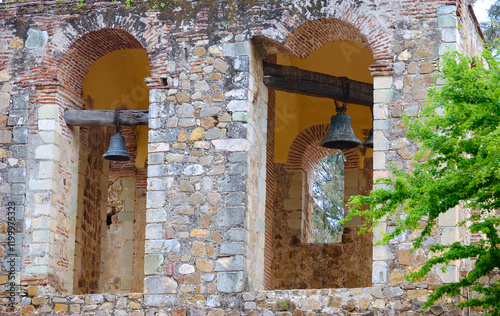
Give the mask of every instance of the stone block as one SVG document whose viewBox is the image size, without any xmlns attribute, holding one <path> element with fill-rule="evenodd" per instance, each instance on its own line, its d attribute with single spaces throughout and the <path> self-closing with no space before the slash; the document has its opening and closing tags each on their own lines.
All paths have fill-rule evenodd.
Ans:
<svg viewBox="0 0 500 316">
<path fill-rule="evenodd" d="M 424 100 L 428 97 L 427 96 L 428 93 L 426 89 L 413 89 L 412 92 L 412 96 L 414 100 Z"/>
<path fill-rule="evenodd" d="M 407 138 L 403 137 L 391 142 L 390 144 L 391 148 L 396 149 L 400 149 L 405 147 L 409 145 L 409 142 Z"/>
<path fill-rule="evenodd" d="M 376 260 L 391 260 L 395 257 L 389 246 L 385 245 L 380 245 L 378 246 L 374 246 L 373 249 L 373 259 Z"/>
<path fill-rule="evenodd" d="M 34 230 L 32 234 L 32 238 L 33 242 L 38 243 L 46 243 L 50 241 L 50 238 L 51 234 L 49 230 Z"/>
<path fill-rule="evenodd" d="M 384 309 L 385 307 L 385 301 L 382 299 L 376 299 L 373 304 L 372 307 L 372 308 L 377 309 Z"/>
<path fill-rule="evenodd" d="M 395 90 L 389 89 L 383 89 L 379 90 L 374 90 L 374 103 L 393 103 L 397 96 L 397 92 Z"/>
<path fill-rule="evenodd" d="M 286 199 L 283 201 L 283 205 L 285 210 L 298 210 L 302 209 L 302 199 L 298 198 L 294 199 Z"/>
<path fill-rule="evenodd" d="M 221 138 L 222 134 L 221 129 L 217 128 L 211 128 L 205 132 L 204 138 L 207 140 L 212 140 L 216 139 Z"/>
<path fill-rule="evenodd" d="M 425 61 L 421 63 L 420 70 L 419 69 L 420 74 L 429 74 L 434 72 L 435 70 L 434 64 L 433 63 L 428 61 Z"/>
<path fill-rule="evenodd" d="M 459 236 L 458 232 L 459 232 L 457 227 L 444 227 L 441 236 L 441 244 L 444 245 L 450 245 L 459 240 Z"/>
<path fill-rule="evenodd" d="M 173 294 L 177 292 L 177 288 L 178 284 L 173 278 L 166 276 L 151 276 L 145 278 L 144 283 L 144 294 Z"/>
<path fill-rule="evenodd" d="M 146 239 L 163 239 L 165 234 L 165 231 L 162 224 L 147 224 L 145 230 L 145 235 Z"/>
<path fill-rule="evenodd" d="M 26 169 L 24 168 L 12 168 L 8 169 L 8 174 L 7 179 L 9 183 L 20 182 L 25 182 L 26 180 Z"/>
<path fill-rule="evenodd" d="M 25 47 L 31 49 L 42 48 L 46 46 L 48 39 L 48 35 L 47 31 L 42 31 L 31 29 L 29 29 L 27 35 L 28 33 L 28 37 L 25 43 Z"/>
<path fill-rule="evenodd" d="M 244 122 L 246 123 L 250 121 L 250 114 L 247 112 L 234 112 L 232 115 L 232 120 L 235 121 Z"/>
<path fill-rule="evenodd" d="M 388 130 L 393 128 L 392 119 L 385 119 L 381 120 L 374 120 L 373 124 L 373 128 L 376 130 Z"/>
<path fill-rule="evenodd" d="M 392 285 L 393 284 L 401 282 L 404 282 L 405 278 L 405 274 L 399 271 L 393 271 L 389 276 L 389 281 Z"/>
<path fill-rule="evenodd" d="M 442 16 L 438 16 L 438 27 L 441 28 L 457 28 L 458 26 L 458 20 L 456 16 L 452 15 L 440 15 Z"/>
<path fill-rule="evenodd" d="M 400 265 L 412 265 L 414 257 L 413 253 L 410 253 L 410 250 L 408 249 L 404 250 L 399 250 L 397 253 L 398 261 Z"/>
<path fill-rule="evenodd" d="M 385 283 L 387 282 L 388 272 L 388 266 L 386 262 L 384 261 L 374 261 L 373 263 L 372 278 L 372 282 L 376 284 L 379 283 Z"/>
<path fill-rule="evenodd" d="M 242 55 L 249 55 L 250 53 L 250 45 L 248 41 L 243 41 L 245 42 L 226 43 L 223 45 L 222 50 L 224 56 L 236 57 Z"/>
<path fill-rule="evenodd" d="M 2 92 L 0 92 L 0 110 L 1 112 L 5 112 L 8 110 L 10 103 L 10 93 Z"/>
<path fill-rule="evenodd" d="M 174 306 L 178 303 L 176 295 L 144 295 L 144 303 L 146 306 L 157 307 L 169 306 Z"/>
<path fill-rule="evenodd" d="M 218 190 L 221 192 L 232 192 L 241 191 L 239 192 L 245 191 L 246 187 L 246 184 L 245 177 L 241 176 L 229 176 L 224 179 L 224 180 L 220 182 L 218 186 Z"/>
<path fill-rule="evenodd" d="M 42 161 L 39 163 L 38 174 L 38 179 L 49 179 L 53 177 L 53 171 L 54 163 L 51 161 Z"/>
<path fill-rule="evenodd" d="M 11 126 L 22 125 L 27 124 L 28 118 L 28 111 L 24 110 L 12 110 L 9 112 L 9 116 L 8 120 L 7 125 Z"/>
<path fill-rule="evenodd" d="M 221 109 L 220 107 L 212 106 L 204 106 L 200 111 L 200 117 L 213 117 L 219 115 L 220 111 L 221 113 Z"/>
<path fill-rule="evenodd" d="M 245 203 L 245 194 L 242 192 L 230 192 L 226 197 L 226 201 L 227 205 L 232 206 L 239 206 Z"/>
<path fill-rule="evenodd" d="M 230 138 L 236 138 L 243 139 L 247 137 L 249 133 L 249 129 L 247 124 L 240 122 L 228 122 L 227 125 L 227 137 Z"/>
<path fill-rule="evenodd" d="M 248 101 L 244 100 L 233 100 L 229 102 L 227 106 L 228 111 L 233 112 L 248 112 L 250 109 L 250 104 Z"/>
<path fill-rule="evenodd" d="M 407 293 L 407 297 L 409 300 L 418 298 L 422 298 L 426 297 L 429 293 L 429 291 L 425 289 L 418 289 L 416 290 L 408 290 Z"/>
<path fill-rule="evenodd" d="M 392 77 L 386 76 L 378 76 L 373 78 L 373 86 L 375 90 L 382 89 L 389 89 L 392 87 L 393 79 Z"/>
<path fill-rule="evenodd" d="M 213 140 L 212 143 L 214 146 L 216 150 L 235 152 L 248 151 L 250 148 L 250 142 L 246 139 L 227 139 L 223 140 Z"/>
<path fill-rule="evenodd" d="M 457 216 L 457 208 L 453 208 L 444 213 L 441 213 L 438 217 L 438 225 L 441 226 L 454 226 L 456 225 L 458 221 Z"/>
<path fill-rule="evenodd" d="M 457 9 L 457 7 L 455 6 L 442 6 L 437 9 L 437 15 L 444 15 L 455 14 Z"/>
<path fill-rule="evenodd" d="M 244 270 L 245 264 L 245 260 L 243 256 L 239 255 L 236 256 L 224 257 L 222 257 L 218 258 L 216 262 L 214 270 L 217 272 L 226 271 L 240 271 Z"/>
<path fill-rule="evenodd" d="M 373 134 L 374 138 L 374 151 L 379 151 L 388 150 L 389 148 L 389 142 L 382 131 L 379 131 L 375 130 Z"/>
<path fill-rule="evenodd" d="M 220 256 L 245 255 L 245 244 L 242 242 L 222 242 L 220 248 L 220 253 L 219 251 Z"/>
<path fill-rule="evenodd" d="M 375 104 L 374 107 L 374 112 L 373 117 L 374 115 L 374 120 L 387 119 L 388 119 L 388 113 L 389 115 L 388 106 L 385 104 Z"/>
<path fill-rule="evenodd" d="M 163 164 L 165 160 L 165 154 L 163 153 L 149 153 L 148 156 L 148 165 L 161 164 Z"/>
<path fill-rule="evenodd" d="M 248 163 L 249 161 L 249 157 L 247 153 L 243 152 L 237 152 L 229 154 L 228 159 L 229 162 L 238 163 L 244 162 Z"/>
<path fill-rule="evenodd" d="M 155 274 L 157 275 L 162 274 L 163 269 L 162 268 L 164 260 L 164 256 L 160 254 L 153 254 L 149 255 L 145 255 L 144 258 L 144 274 L 147 275 L 151 275 Z"/>
<path fill-rule="evenodd" d="M 387 287 L 383 289 L 383 292 L 386 298 L 391 299 L 402 296 L 404 293 L 404 291 L 399 287 Z"/>
<path fill-rule="evenodd" d="M 134 221 L 134 213 L 126 212 L 122 212 L 118 213 L 118 221 L 121 222 L 130 221 Z"/>
<path fill-rule="evenodd" d="M 162 208 L 165 204 L 166 200 L 165 193 L 161 191 L 151 191 L 147 192 L 147 200 L 146 207 L 149 208 Z"/>
<path fill-rule="evenodd" d="M 243 207 L 230 207 L 223 209 L 219 215 L 218 222 L 220 226 L 225 227 L 234 227 L 239 226 L 244 224 L 245 216 L 245 208 Z"/>
<path fill-rule="evenodd" d="M 38 146 L 35 150 L 35 158 L 38 159 L 59 160 L 59 153 L 60 155 L 59 147 L 53 144 L 45 144 L 47 145 L 42 145 Z"/>
<path fill-rule="evenodd" d="M 16 144 L 22 144 L 27 143 L 28 126 L 16 126 L 13 128 L 12 135 L 12 142 Z"/>
<path fill-rule="evenodd" d="M 246 230 L 243 228 L 232 228 L 224 234 L 224 239 L 228 241 L 245 241 L 246 239 Z"/>
<path fill-rule="evenodd" d="M 243 272 L 221 272 L 217 274 L 217 291 L 225 293 L 229 293 L 242 292 L 244 285 L 243 279 L 244 277 Z"/>
<path fill-rule="evenodd" d="M 167 218 L 166 211 L 163 209 L 148 209 L 146 213 L 146 222 L 148 223 L 165 222 Z"/>
<path fill-rule="evenodd" d="M 373 169 L 376 170 L 383 170 L 387 169 L 386 164 L 386 154 L 383 152 L 377 152 L 377 151 L 373 153 Z"/>
<path fill-rule="evenodd" d="M 459 41 L 460 37 L 459 38 L 459 33 L 457 28 L 443 28 L 441 31 L 442 38 L 443 42 L 450 43 L 454 43 Z"/>
<path fill-rule="evenodd" d="M 225 93 L 225 97 L 228 99 L 241 100 L 246 100 L 248 97 L 248 89 L 242 88 L 244 89 L 234 89 L 229 91 Z"/>
<path fill-rule="evenodd" d="M 436 265 L 433 269 L 434 271 L 439 277 L 443 283 L 447 283 L 456 282 L 458 281 L 458 271 L 456 267 L 454 266 L 447 266 L 444 272 L 443 273 L 442 267 L 443 269 L 443 265 Z"/>
<path fill-rule="evenodd" d="M 405 67 L 406 67 L 404 62 L 395 62 L 394 65 L 394 70 L 396 75 L 399 75 L 403 73 L 405 69 Z"/>
<path fill-rule="evenodd" d="M 4 70 L 0 71 L 0 83 L 2 82 L 6 82 L 10 80 L 12 78 L 11 75 L 8 74 L 7 70 Z"/>
<path fill-rule="evenodd" d="M 2 129 L 1 131 L 0 129 L 0 144 L 11 144 L 12 142 L 12 134 L 11 130 Z"/>
<path fill-rule="evenodd" d="M 38 118 L 41 119 L 57 119 L 59 115 L 59 112 L 57 106 L 52 104 L 46 104 L 48 105 L 44 105 L 38 108 Z"/>
</svg>

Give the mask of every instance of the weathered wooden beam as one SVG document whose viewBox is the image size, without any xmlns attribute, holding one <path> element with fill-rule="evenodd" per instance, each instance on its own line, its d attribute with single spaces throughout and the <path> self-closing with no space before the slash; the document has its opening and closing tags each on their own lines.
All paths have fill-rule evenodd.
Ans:
<svg viewBox="0 0 500 316">
<path fill-rule="evenodd" d="M 115 111 L 97 110 L 66 110 L 64 113 L 64 118 L 67 124 L 71 126 L 115 126 Z M 148 125 L 149 114 L 149 110 L 120 110 L 119 121 L 121 125 Z"/>
<path fill-rule="evenodd" d="M 373 85 L 349 79 L 311 71 L 303 70 L 297 67 L 272 64 L 264 62 L 264 82 L 269 88 L 281 91 L 319 97 L 334 99 L 338 101 L 343 101 L 344 95 L 344 86 L 346 79 L 349 84 L 349 103 L 367 106 L 373 106 Z"/>
</svg>

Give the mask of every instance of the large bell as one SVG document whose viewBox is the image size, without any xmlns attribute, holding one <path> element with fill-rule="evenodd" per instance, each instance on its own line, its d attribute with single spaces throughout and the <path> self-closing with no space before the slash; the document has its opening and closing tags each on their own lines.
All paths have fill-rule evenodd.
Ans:
<svg viewBox="0 0 500 316">
<path fill-rule="evenodd" d="M 370 129 L 368 137 L 363 143 L 363 146 L 370 148 L 373 148 L 373 129 L 374 128 Z"/>
<path fill-rule="evenodd" d="M 102 157 L 105 159 L 113 161 L 126 161 L 130 160 L 131 156 L 127 153 L 125 139 L 121 134 L 119 130 L 110 138 L 110 144 L 108 150 Z"/>
<path fill-rule="evenodd" d="M 331 117 L 331 121 L 329 130 L 325 138 L 320 141 L 320 146 L 328 148 L 337 149 L 349 149 L 354 148 L 360 146 L 362 142 L 358 139 L 356 137 L 353 131 L 350 116 L 342 113 L 338 113 Z"/>
</svg>

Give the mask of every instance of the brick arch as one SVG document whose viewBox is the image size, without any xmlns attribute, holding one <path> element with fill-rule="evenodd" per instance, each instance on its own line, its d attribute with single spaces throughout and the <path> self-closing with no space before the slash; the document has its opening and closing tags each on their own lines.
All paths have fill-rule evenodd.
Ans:
<svg viewBox="0 0 500 316">
<path fill-rule="evenodd" d="M 59 63 L 57 77 L 60 84 L 65 88 L 71 91 L 77 95 L 82 95 L 82 90 L 84 79 L 90 68 L 96 60 L 116 50 L 125 49 L 144 49 L 141 43 L 133 36 L 124 30 L 112 28 L 107 28 L 94 31 L 86 34 L 73 43 L 67 50 Z"/>
<path fill-rule="evenodd" d="M 392 67 L 392 60 L 389 50 L 390 39 L 387 33 L 388 26 L 379 24 L 383 23 L 374 13 L 350 4 L 351 1 L 343 1 L 341 5 L 324 15 L 325 17 L 314 20 L 306 21 L 300 25 L 296 19 L 292 25 L 284 23 L 280 24 L 276 23 L 271 27 L 262 31 L 255 39 L 267 47 L 272 47 L 271 53 L 276 53 L 276 50 L 285 54 L 300 58 L 307 58 L 312 51 L 322 47 L 326 42 L 341 41 L 349 41 L 357 43 L 366 48 L 371 50 L 375 61 L 378 66 L 387 66 Z M 285 16 L 277 20 L 286 21 L 290 19 Z"/>
<path fill-rule="evenodd" d="M 296 171 L 300 170 L 310 175 L 314 175 L 314 169 L 321 159 L 340 150 L 321 147 L 319 143 L 326 135 L 329 128 L 329 124 L 318 124 L 305 129 L 296 137 L 290 148 L 285 166 L 286 170 L 291 171 Z M 356 149 L 343 150 L 346 160 L 344 169 L 355 169 L 359 167 L 359 163 L 358 150 Z"/>
</svg>

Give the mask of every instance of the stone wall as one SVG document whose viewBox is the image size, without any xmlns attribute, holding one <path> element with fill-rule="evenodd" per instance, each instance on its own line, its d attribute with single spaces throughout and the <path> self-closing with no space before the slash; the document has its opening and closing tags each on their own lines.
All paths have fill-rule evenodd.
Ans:
<svg viewBox="0 0 500 316">
<path fill-rule="evenodd" d="M 101 258 L 102 242 L 103 220 L 106 216 L 108 177 L 108 164 L 101 158 L 105 151 L 105 143 L 104 130 L 101 128 L 81 129 L 81 145 L 79 167 L 81 172 L 78 190 L 79 200 L 76 219 L 77 221 L 76 228 L 74 278 L 74 294 L 89 293 L 95 293 L 99 292 L 100 288 L 102 257 Z"/>
<path fill-rule="evenodd" d="M 287 172 L 283 165 L 277 164 L 275 171 L 275 199 L 273 239 L 272 287 L 279 289 L 347 288 L 367 286 L 371 285 L 372 245 L 372 234 L 357 235 L 360 223 L 348 222 L 342 235 L 342 241 L 338 243 L 327 243 L 323 244 L 306 242 L 302 236 L 307 225 L 303 225 L 312 208 L 308 207 L 312 199 L 308 193 L 307 175 L 301 171 Z M 362 170 L 352 169 L 346 171 L 346 191 L 364 193 L 368 188 L 358 186 L 358 182 L 371 187 L 371 178 L 366 179 L 358 176 L 363 174 Z M 349 171 L 356 171 L 356 176 L 349 175 Z M 350 187 L 352 183 L 356 183 L 356 187 Z M 364 174 L 371 175 L 371 171 Z"/>
<path fill-rule="evenodd" d="M 438 285 L 456 279 L 461 268 L 451 267 L 446 274 L 434 270 L 427 280 L 415 285 L 403 282 L 404 275 L 418 269 L 428 252 L 408 253 L 416 232 L 408 233 L 386 246 L 377 246 L 373 252 L 372 281 L 376 286 L 364 289 L 330 289 L 307 291 L 252 292 L 265 287 L 271 262 L 283 259 L 285 251 L 277 242 L 269 247 L 270 227 L 292 223 L 292 230 L 285 226 L 287 244 L 299 244 L 303 199 L 298 207 L 278 207 L 273 215 L 265 214 L 266 178 L 271 174 L 266 141 L 272 143 L 266 119 L 272 118 L 267 88 L 263 85 L 261 60 L 277 52 L 303 58 L 329 41 L 353 41 L 372 51 L 375 63 L 369 68 L 374 78 L 374 179 L 390 175 L 389 162 L 411 172 L 417 145 L 406 139 L 401 114 L 417 115 L 437 72 L 440 55 L 455 46 L 470 54 L 475 47 L 453 37 L 459 17 L 468 26 L 472 18 L 461 1 L 438 0 L 310 2 L 312 1 L 247 1 L 231 11 L 226 2 L 213 1 L 213 6 L 203 7 L 203 2 L 193 2 L 194 10 L 168 7 L 164 10 L 126 10 L 110 2 L 90 3 L 80 11 L 71 4 L 52 2 L 13 3 L 0 9 L 0 187 L 2 224 L 0 234 L 2 270 L 0 292 L 4 295 L 0 312 L 27 313 L 44 311 L 108 313 L 112 310 L 141 313 L 193 314 L 198 315 L 255 311 L 259 314 L 311 311 L 319 313 L 378 311 L 416 312 L 423 298 Z M 144 211 L 144 225 L 135 217 L 133 255 L 141 257 L 141 235 L 144 230 L 144 259 L 134 260 L 133 269 L 140 269 L 143 261 L 144 289 L 142 294 L 69 296 L 85 273 L 93 277 L 81 283 L 86 292 L 94 289 L 94 269 L 82 269 L 74 258 L 80 256 L 82 239 L 77 228 L 78 188 L 100 171 L 78 168 L 78 157 L 84 157 L 82 128 L 66 126 L 63 115 L 65 109 L 83 109 L 82 86 L 86 74 L 95 61 L 109 53 L 127 48 L 141 48 L 148 54 L 152 76 L 145 79 L 150 89 L 147 189 L 135 190 L 136 206 L 142 197 L 145 207 L 134 207 L 135 216 Z M 329 285 L 297 274 L 311 271 L 312 262 L 301 268 L 287 261 L 288 278 L 298 278 L 302 287 L 363 286 L 369 281 L 368 268 L 359 273 L 348 270 L 357 264 L 346 259 L 342 270 L 333 270 L 323 251 L 339 252 L 338 245 L 320 245 L 314 252 L 325 271 L 347 273 L 330 278 Z M 275 200 L 281 202 L 293 185 L 303 191 L 306 175 L 282 170 L 276 175 Z M 463 238 L 453 225 L 461 218 L 459 207 L 443 218 L 432 239 L 449 242 Z M 389 219 L 374 229 L 374 239 L 391 230 L 395 223 Z M 14 306 L 8 306 L 8 277 L 14 277 Z M 95 232 L 106 221 L 106 215 L 96 212 L 92 228 Z M 370 235 L 358 237 L 350 226 L 346 239 L 361 238 L 366 246 Z M 93 239 L 95 262 L 99 262 L 98 239 Z M 296 249 L 300 258 L 308 256 L 309 246 Z M 106 194 L 93 194 L 93 206 Z M 7 216 L 13 205 L 16 210 L 12 222 Z M 15 247 L 8 247 L 8 236 L 15 238 Z M 355 248 L 368 258 L 371 250 Z M 91 163 L 99 165 L 97 153 Z M 476 32 L 466 36 L 477 39 Z"/>
<path fill-rule="evenodd" d="M 404 314 L 413 315 L 420 314 L 420 308 L 431 291 L 408 288 L 401 286 L 380 287 L 343 289 L 301 290 L 254 292 L 246 292 L 236 295 L 225 295 L 213 300 L 211 306 L 193 305 L 187 306 L 173 305 L 163 306 L 149 305 L 143 293 L 117 294 L 94 294 L 78 296 L 45 296 L 37 292 L 36 288 L 30 288 L 24 299 L 25 305 L 19 309 L 22 314 L 31 314 L 36 311 L 43 315 L 50 315 L 54 313 L 69 315 L 93 314 L 106 316 L 111 315 L 123 316 L 128 315 L 136 316 L 171 315 L 182 316 L 195 314 L 205 316 L 234 316 L 245 315 L 288 316 L 294 315 L 298 316 L 343 315 L 367 315 Z M 429 315 L 461 315 L 461 311 L 453 305 L 457 300 L 446 300 L 428 310 L 422 311 Z M 469 315 L 480 315 L 477 311 Z"/>
</svg>

